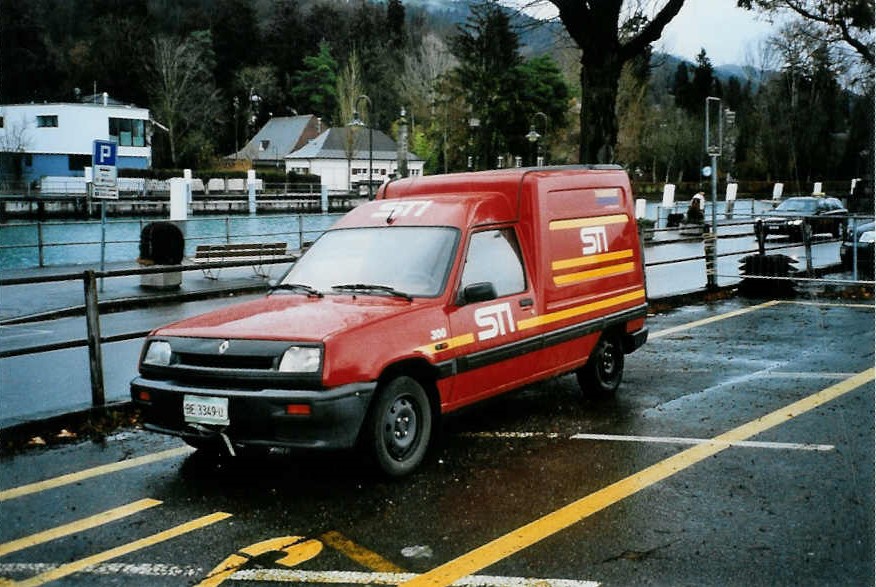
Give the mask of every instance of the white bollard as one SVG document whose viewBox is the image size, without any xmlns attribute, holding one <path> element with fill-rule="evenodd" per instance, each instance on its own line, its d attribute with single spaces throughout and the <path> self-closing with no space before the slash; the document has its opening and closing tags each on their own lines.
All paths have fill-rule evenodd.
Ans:
<svg viewBox="0 0 876 587">
<path fill-rule="evenodd" d="M 635 200 L 635 216 L 637 220 L 646 217 L 647 206 L 647 202 L 645 198 L 640 198 Z"/>
<path fill-rule="evenodd" d="M 247 173 L 248 202 L 249 212 L 250 215 L 256 215 L 256 173 L 254 169 L 250 169 Z"/>
</svg>

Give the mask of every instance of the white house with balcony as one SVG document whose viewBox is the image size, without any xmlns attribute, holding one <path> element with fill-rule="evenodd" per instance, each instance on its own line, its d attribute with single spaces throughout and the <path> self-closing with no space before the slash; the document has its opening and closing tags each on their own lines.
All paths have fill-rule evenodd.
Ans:
<svg viewBox="0 0 876 587">
<path fill-rule="evenodd" d="M 45 177 L 83 177 L 85 167 L 91 167 L 93 140 L 112 140 L 118 143 L 117 168 L 145 169 L 150 167 L 152 158 L 150 142 L 148 138 L 150 117 L 148 109 L 111 103 L 105 95 L 95 103 L 52 103 L 0 105 L 0 175 L 28 181 L 40 180 Z"/>
<path fill-rule="evenodd" d="M 310 141 L 303 147 L 285 156 L 286 172 L 293 171 L 321 176 L 321 184 L 331 190 L 346 190 L 357 189 L 368 184 L 369 160 L 372 171 L 372 184 L 376 186 L 389 180 L 398 172 L 398 144 L 381 131 L 374 130 L 369 149 L 369 128 L 359 128 L 343 127 L 329 129 Z M 406 152 L 409 176 L 418 176 L 423 174 L 424 160 L 413 153 Z"/>
</svg>

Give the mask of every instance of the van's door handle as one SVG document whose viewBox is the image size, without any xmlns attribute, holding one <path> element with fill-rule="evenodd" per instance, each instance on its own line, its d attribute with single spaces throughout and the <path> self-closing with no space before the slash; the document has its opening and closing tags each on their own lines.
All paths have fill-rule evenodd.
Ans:
<svg viewBox="0 0 876 587">
<path fill-rule="evenodd" d="M 530 298 L 524 298 L 519 301 L 519 303 L 520 307 L 524 308 L 528 308 L 533 306 L 534 305 L 534 301 Z"/>
</svg>

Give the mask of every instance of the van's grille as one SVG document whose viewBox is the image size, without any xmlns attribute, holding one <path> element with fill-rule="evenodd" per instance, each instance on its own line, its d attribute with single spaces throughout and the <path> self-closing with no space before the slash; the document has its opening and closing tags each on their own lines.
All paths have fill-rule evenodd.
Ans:
<svg viewBox="0 0 876 587">
<path fill-rule="evenodd" d="M 274 356 L 248 356 L 226 355 L 210 355 L 187 353 L 175 353 L 176 363 L 183 366 L 188 366 L 221 369 L 236 369 L 269 370 L 273 369 L 276 362 Z"/>
</svg>

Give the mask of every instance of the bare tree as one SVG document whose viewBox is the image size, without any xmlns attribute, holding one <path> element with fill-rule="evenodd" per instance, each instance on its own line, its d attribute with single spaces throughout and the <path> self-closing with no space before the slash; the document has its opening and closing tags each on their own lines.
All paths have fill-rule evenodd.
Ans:
<svg viewBox="0 0 876 587">
<path fill-rule="evenodd" d="M 872 0 L 738 0 L 738 6 L 748 9 L 759 9 L 769 14 L 774 15 L 789 12 L 820 26 L 825 35 L 822 40 L 845 43 L 872 67 L 874 63 L 873 45 L 874 41 L 874 6 Z"/>
<path fill-rule="evenodd" d="M 28 126 L 23 115 L 18 122 L 11 121 L 6 115 L 5 109 L 0 108 L 0 119 L 4 120 L 3 126 L 0 130 L 0 179 L 10 170 L 12 179 L 16 180 L 20 179 L 21 159 L 31 141 L 28 135 Z"/>
<path fill-rule="evenodd" d="M 443 40 L 434 33 L 429 33 L 423 39 L 419 49 L 415 54 L 405 56 L 405 70 L 401 81 L 404 97 L 411 101 L 410 106 L 416 114 L 423 115 L 427 113 L 433 114 L 430 109 L 434 107 L 437 97 L 437 83 L 440 77 L 458 64 L 456 60 Z"/>
<path fill-rule="evenodd" d="M 338 114 L 341 125 L 345 128 L 344 141 L 344 148 L 348 164 L 348 189 L 352 188 L 349 184 L 351 176 L 351 164 L 357 142 L 358 128 L 351 127 L 348 123 L 354 119 L 354 113 L 358 114 L 361 121 L 366 115 L 362 112 L 357 112 L 356 101 L 363 91 L 362 71 L 358 55 L 355 51 L 350 54 L 347 64 L 343 68 L 337 80 Z M 366 113 L 369 118 L 371 113 Z M 369 120 L 369 126 L 373 123 Z"/>
<path fill-rule="evenodd" d="M 203 40 L 193 36 L 184 40 L 168 37 L 154 38 L 151 58 L 146 65 L 148 76 L 148 90 L 154 118 L 167 127 L 171 163 L 176 166 L 180 158 L 180 148 L 193 133 L 200 131 L 202 136 L 208 136 L 206 130 L 216 123 L 219 111 L 219 94 L 214 85 L 209 67 L 209 56 L 205 55 Z"/>
</svg>

